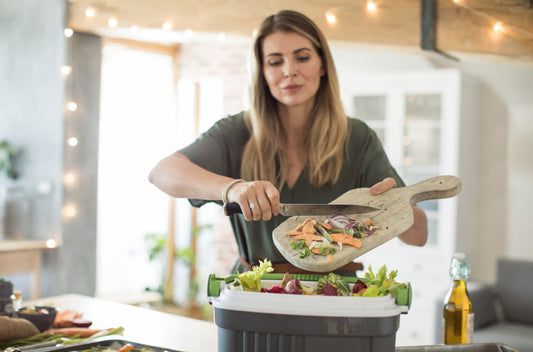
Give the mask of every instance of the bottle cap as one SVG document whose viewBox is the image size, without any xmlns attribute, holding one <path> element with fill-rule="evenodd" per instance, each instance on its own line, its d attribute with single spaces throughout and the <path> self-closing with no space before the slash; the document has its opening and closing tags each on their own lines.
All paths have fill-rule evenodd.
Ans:
<svg viewBox="0 0 533 352">
<path fill-rule="evenodd" d="M 450 276 L 455 280 L 467 280 L 470 275 L 470 270 L 467 263 L 466 259 L 466 255 L 463 253 L 455 253 L 451 261 L 449 272 Z"/>
</svg>

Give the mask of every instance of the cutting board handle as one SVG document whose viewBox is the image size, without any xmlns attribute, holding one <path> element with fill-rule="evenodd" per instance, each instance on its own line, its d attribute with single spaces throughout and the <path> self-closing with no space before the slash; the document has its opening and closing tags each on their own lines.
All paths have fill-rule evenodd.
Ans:
<svg viewBox="0 0 533 352">
<path fill-rule="evenodd" d="M 424 180 L 415 184 L 405 187 L 405 191 L 406 191 L 412 194 L 410 199 L 411 204 L 415 204 L 421 201 L 433 199 L 440 199 L 453 197 L 461 191 L 461 182 L 459 178 L 449 175 L 445 175 L 443 176 L 438 176 Z"/>
</svg>

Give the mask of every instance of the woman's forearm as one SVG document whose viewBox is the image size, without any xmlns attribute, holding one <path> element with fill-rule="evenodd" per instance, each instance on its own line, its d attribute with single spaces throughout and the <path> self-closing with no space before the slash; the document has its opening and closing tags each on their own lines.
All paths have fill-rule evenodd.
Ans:
<svg viewBox="0 0 533 352">
<path fill-rule="evenodd" d="M 178 198 L 188 198 L 210 200 L 220 200 L 225 185 L 233 179 L 225 176 L 218 175 L 202 168 L 192 162 L 184 155 L 180 153 L 174 153 L 160 161 L 149 174 L 149 181 L 164 192 L 171 196 Z"/>
<path fill-rule="evenodd" d="M 403 233 L 398 236 L 404 243 L 417 246 L 422 246 L 426 244 L 428 235 L 427 218 L 425 212 L 421 209 L 413 205 L 414 221 L 412 226 L 407 230 Z"/>
</svg>

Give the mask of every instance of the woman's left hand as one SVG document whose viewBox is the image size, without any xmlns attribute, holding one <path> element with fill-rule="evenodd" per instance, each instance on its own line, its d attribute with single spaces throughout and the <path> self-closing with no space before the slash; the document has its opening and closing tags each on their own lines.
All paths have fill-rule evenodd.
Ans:
<svg viewBox="0 0 533 352">
<path fill-rule="evenodd" d="M 395 179 L 391 177 L 389 177 L 380 182 L 377 183 L 370 188 L 370 193 L 375 195 L 383 193 L 393 188 L 396 188 L 397 184 Z"/>
<path fill-rule="evenodd" d="M 427 223 L 427 218 L 425 212 L 421 209 L 415 206 L 412 206 L 414 219 L 413 224 L 408 230 L 398 236 L 398 238 L 407 244 L 418 246 L 423 246 L 427 241 L 428 232 Z M 374 195 L 383 193 L 393 188 L 396 188 L 397 184 L 394 178 L 390 177 L 380 182 L 377 183 L 370 188 L 370 193 Z"/>
</svg>

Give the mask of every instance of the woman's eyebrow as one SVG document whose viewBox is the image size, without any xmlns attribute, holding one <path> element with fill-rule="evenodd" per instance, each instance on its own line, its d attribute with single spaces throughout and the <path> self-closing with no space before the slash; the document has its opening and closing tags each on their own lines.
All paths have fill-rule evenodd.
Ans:
<svg viewBox="0 0 533 352">
<path fill-rule="evenodd" d="M 311 51 L 311 49 L 306 47 L 302 47 L 304 48 L 300 48 L 293 51 L 293 54 L 297 54 L 304 51 Z M 283 54 L 282 53 L 274 52 L 275 53 L 270 53 L 266 55 L 265 54 L 265 59 L 266 57 L 275 56 L 283 56 Z"/>
</svg>

